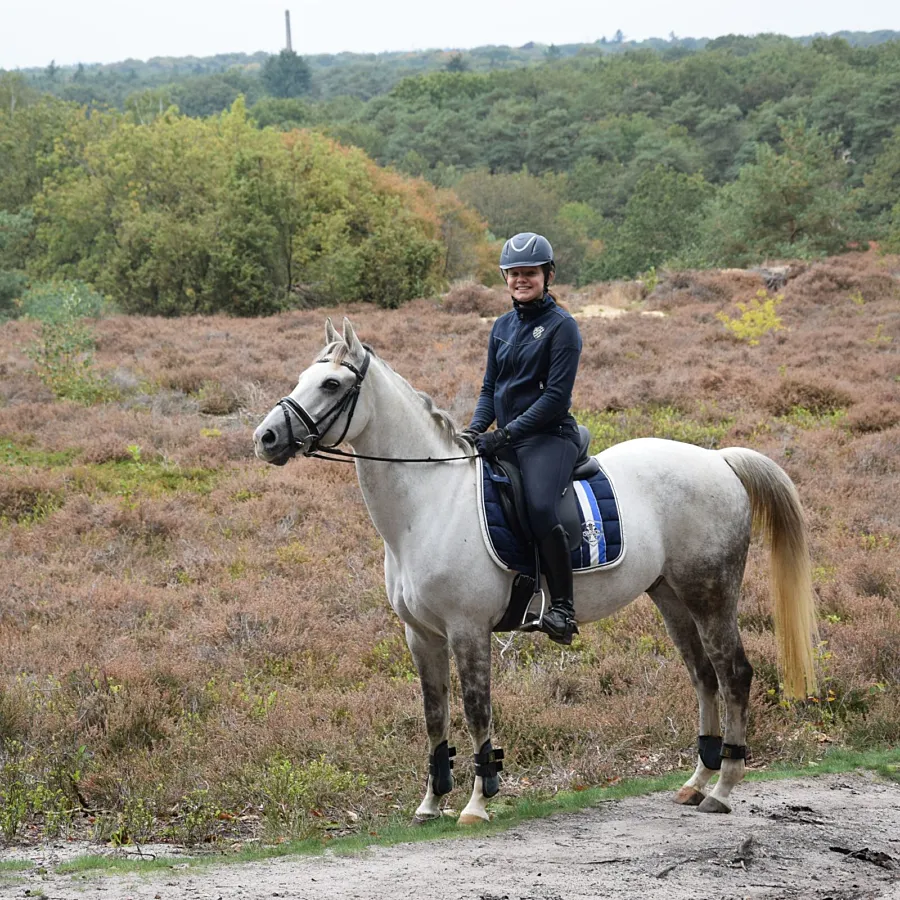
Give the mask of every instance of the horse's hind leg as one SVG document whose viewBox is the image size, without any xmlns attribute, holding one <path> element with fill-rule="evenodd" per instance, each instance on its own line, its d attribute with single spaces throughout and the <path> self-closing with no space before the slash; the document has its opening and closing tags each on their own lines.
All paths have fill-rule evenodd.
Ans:
<svg viewBox="0 0 900 900">
<path fill-rule="evenodd" d="M 467 632 L 451 636 L 451 644 L 459 675 L 467 724 L 473 744 L 476 771 L 473 792 L 468 803 L 459 816 L 459 824 L 464 825 L 487 821 L 489 817 L 485 803 L 499 791 L 498 771 L 502 768 L 502 751 L 493 751 L 490 739 L 492 717 L 491 704 L 491 676 L 490 633 Z"/>
<path fill-rule="evenodd" d="M 742 781 L 745 774 L 746 738 L 749 709 L 749 701 L 753 670 L 745 654 L 737 627 L 736 614 L 728 620 L 715 619 L 711 622 L 698 622 L 698 628 L 709 656 L 718 676 L 725 707 L 724 743 L 721 748 L 721 768 L 716 785 L 699 807 L 702 812 L 731 812 L 730 795 L 734 787 Z"/>
<path fill-rule="evenodd" d="M 440 798 L 453 788 L 451 750 L 448 746 L 449 714 L 449 649 L 445 638 L 425 632 L 416 630 L 407 625 L 406 630 L 407 643 L 419 673 L 423 696 L 426 725 L 429 741 L 429 772 L 425 797 L 415 813 L 415 822 L 422 823 L 441 817 Z"/>
<path fill-rule="evenodd" d="M 699 704 L 699 735 L 716 736 L 721 735 L 717 701 L 718 681 L 715 670 L 705 650 L 695 623 L 688 609 L 666 582 L 662 582 L 648 592 L 663 616 L 668 632 L 683 658 L 696 692 Z M 704 799 L 706 786 L 717 770 L 705 765 L 703 759 L 698 755 L 697 766 L 692 776 L 675 795 L 675 802 L 685 805 L 699 805 Z"/>
<path fill-rule="evenodd" d="M 742 555 L 733 565 L 726 567 L 718 578 L 696 579 L 691 589 L 674 588 L 693 618 L 704 649 L 715 671 L 725 706 L 724 743 L 709 742 L 705 750 L 712 757 L 718 749 L 721 754 L 721 767 L 717 783 L 698 807 L 704 812 L 731 812 L 730 795 L 734 787 L 742 781 L 745 773 L 746 735 L 748 719 L 750 689 L 753 671 L 744 651 L 737 623 L 737 610 L 744 559 Z"/>
</svg>

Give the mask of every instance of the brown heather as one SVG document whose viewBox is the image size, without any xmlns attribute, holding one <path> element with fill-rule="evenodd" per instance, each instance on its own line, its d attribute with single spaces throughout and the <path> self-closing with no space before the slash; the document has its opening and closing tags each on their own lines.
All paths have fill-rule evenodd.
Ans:
<svg viewBox="0 0 900 900">
<path fill-rule="evenodd" d="M 114 318 L 98 322 L 95 368 L 120 390 L 119 400 L 92 407 L 53 401 L 22 351 L 37 331 L 24 321 L 0 329 L 0 734 L 7 760 L 19 755 L 93 811 L 122 811 L 142 796 L 156 814 L 159 835 L 172 828 L 192 790 L 209 788 L 209 831 L 229 829 L 213 812 L 241 813 L 266 804 L 262 772 L 279 755 L 299 768 L 323 756 L 339 770 L 367 776 L 368 785 L 309 815 L 310 827 L 357 813 L 367 825 L 413 811 L 424 785 L 427 751 L 419 693 L 400 624 L 385 602 L 380 541 L 366 515 L 352 467 L 311 460 L 268 468 L 251 455 L 251 430 L 322 347 L 324 314 L 350 315 L 359 334 L 399 372 L 465 425 L 479 390 L 491 317 L 507 307 L 499 291 L 459 284 L 441 303 L 419 300 L 395 312 L 360 306 L 287 314 L 263 320 Z M 605 303 L 627 310 L 617 318 L 581 317 L 584 351 L 573 402 L 605 441 L 643 434 L 686 436 L 707 446 L 746 445 L 768 454 L 790 473 L 806 506 L 822 620 L 821 695 L 791 709 L 780 703 L 765 550 L 752 546 L 740 615 L 748 654 L 756 670 L 749 739 L 756 764 L 812 760 L 828 746 L 870 747 L 900 739 L 900 260 L 867 252 L 790 268 L 778 312 L 785 328 L 749 346 L 732 338 L 716 318 L 766 287 L 761 275 L 742 271 L 664 273 L 650 295 L 638 284 L 560 290 L 570 311 Z M 524 635 L 495 667 L 496 744 L 507 748 L 506 792 L 542 791 L 685 766 L 693 759 L 697 706 L 688 678 L 651 603 L 644 597 L 608 621 L 586 626 L 571 650 Z M 467 792 L 472 774 L 458 692 L 453 697 L 453 740 L 461 749 L 455 802 Z M 77 786 L 58 775 L 80 768 Z"/>
</svg>

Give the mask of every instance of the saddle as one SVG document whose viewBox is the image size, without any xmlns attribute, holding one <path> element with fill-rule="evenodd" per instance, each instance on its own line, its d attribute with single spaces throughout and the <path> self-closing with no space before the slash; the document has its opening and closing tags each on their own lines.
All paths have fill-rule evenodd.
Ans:
<svg viewBox="0 0 900 900">
<path fill-rule="evenodd" d="M 506 478 L 497 480 L 500 502 L 510 528 L 518 539 L 527 546 L 534 545 L 534 538 L 530 526 L 520 470 L 513 454 L 501 452 L 492 462 L 493 467 Z M 579 454 L 574 467 L 572 477 L 563 495 L 560 505 L 560 520 L 568 536 L 570 551 L 578 550 L 582 540 L 582 528 L 577 499 L 571 482 L 578 480 L 589 480 L 601 471 L 598 461 L 589 455 L 591 432 L 583 425 L 578 425 L 579 437 Z"/>
</svg>

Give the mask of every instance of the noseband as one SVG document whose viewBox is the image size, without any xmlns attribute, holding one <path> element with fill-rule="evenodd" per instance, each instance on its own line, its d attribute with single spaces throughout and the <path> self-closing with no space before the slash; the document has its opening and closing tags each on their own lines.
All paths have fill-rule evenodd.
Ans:
<svg viewBox="0 0 900 900">
<path fill-rule="evenodd" d="M 367 348 L 362 365 L 359 369 L 344 360 L 340 365 L 351 370 L 356 376 L 355 382 L 342 397 L 317 420 L 313 419 L 302 406 L 289 396 L 285 397 L 277 404 L 283 410 L 291 457 L 296 455 L 298 448 L 304 444 L 295 438 L 291 421 L 291 413 L 297 416 L 307 429 L 310 440 L 308 447 L 304 451 L 304 455 L 309 456 L 320 450 L 331 450 L 342 442 L 348 431 L 359 397 L 359 392 L 370 362 L 370 353 Z M 329 447 L 319 447 L 323 437 L 346 410 L 347 414 L 345 426 L 339 438 Z M 323 359 L 318 362 L 332 362 L 327 359 Z"/>
</svg>

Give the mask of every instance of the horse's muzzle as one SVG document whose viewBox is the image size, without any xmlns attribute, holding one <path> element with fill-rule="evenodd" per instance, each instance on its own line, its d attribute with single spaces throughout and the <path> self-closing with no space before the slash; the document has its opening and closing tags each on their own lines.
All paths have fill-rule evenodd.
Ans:
<svg viewBox="0 0 900 900">
<path fill-rule="evenodd" d="M 283 441 L 273 429 L 267 429 L 261 432 L 258 430 L 253 437 L 256 456 L 263 461 L 274 465 L 281 466 L 285 465 L 297 452 L 296 446 L 281 446 Z"/>
</svg>

